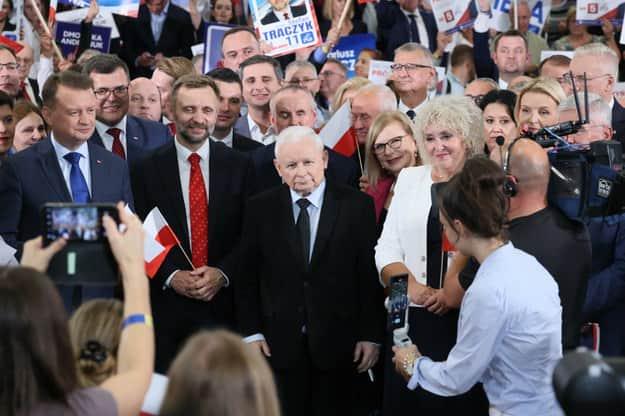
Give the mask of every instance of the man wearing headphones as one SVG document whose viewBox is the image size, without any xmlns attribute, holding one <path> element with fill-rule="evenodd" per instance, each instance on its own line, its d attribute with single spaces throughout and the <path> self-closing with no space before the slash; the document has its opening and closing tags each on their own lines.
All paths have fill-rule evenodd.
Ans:
<svg viewBox="0 0 625 416">
<path fill-rule="evenodd" d="M 579 336 L 582 323 L 582 310 L 591 264 L 591 252 L 590 239 L 584 224 L 569 220 L 557 209 L 547 205 L 547 192 L 550 174 L 550 164 L 546 153 L 536 142 L 525 139 L 518 139 L 512 142 L 504 156 L 504 168 L 507 178 L 504 189 L 509 198 L 508 225 L 509 236 L 514 246 L 534 256 L 549 272 L 557 282 L 563 310 L 563 323 L 562 340 L 564 350 L 579 346 Z M 444 289 L 437 299 L 432 299 L 426 304 L 435 309 L 441 303 L 448 307 L 459 307 L 464 293 L 472 283 L 479 266 L 474 259 L 470 259 L 466 267 L 459 274 L 460 291 L 453 276 L 446 276 Z"/>
</svg>

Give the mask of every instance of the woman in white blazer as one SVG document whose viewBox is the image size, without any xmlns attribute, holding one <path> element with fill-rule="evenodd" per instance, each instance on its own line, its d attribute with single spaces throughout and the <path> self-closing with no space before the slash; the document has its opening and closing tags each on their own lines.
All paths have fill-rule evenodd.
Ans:
<svg viewBox="0 0 625 416">
<path fill-rule="evenodd" d="M 456 339 L 458 312 L 454 311 L 440 317 L 420 306 L 437 290 L 442 288 L 448 262 L 453 255 L 443 243 L 442 232 L 434 196 L 438 184 L 443 184 L 459 171 L 469 157 L 483 152 L 484 146 L 481 112 L 467 97 L 442 96 L 432 100 L 421 109 L 416 118 L 417 142 L 426 165 L 402 169 L 394 190 L 394 195 L 375 254 L 381 282 L 384 286 L 388 286 L 391 276 L 404 273 L 409 273 L 409 296 L 412 304 L 409 310 L 409 336 L 423 354 L 435 360 L 445 360 Z M 481 415 L 488 413 L 488 404 L 480 385 L 461 396 L 445 398 L 418 388 L 414 391 L 407 390 L 405 381 L 394 372 L 388 353 L 384 398 L 384 415 L 404 415 L 407 409 L 416 414 L 448 414 Z"/>
</svg>

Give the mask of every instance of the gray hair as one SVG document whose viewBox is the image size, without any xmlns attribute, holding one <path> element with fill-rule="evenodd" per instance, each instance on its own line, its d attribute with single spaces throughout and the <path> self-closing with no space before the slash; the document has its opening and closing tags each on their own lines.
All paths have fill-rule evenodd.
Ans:
<svg viewBox="0 0 625 416">
<path fill-rule="evenodd" d="M 384 85 L 374 84 L 367 84 L 359 89 L 357 93 L 354 98 L 366 95 L 372 96 L 376 96 L 380 104 L 380 112 L 391 111 L 397 111 L 397 97 L 390 88 Z"/>
<path fill-rule="evenodd" d="M 412 42 L 407 42 L 394 50 L 395 55 L 400 52 L 409 53 L 413 52 L 417 52 L 421 53 L 428 62 L 427 64 L 432 67 L 434 67 L 434 63 L 432 54 L 430 50 L 424 46 L 418 43 Z"/>
<path fill-rule="evenodd" d="M 576 58 L 586 57 L 590 56 L 596 58 L 595 62 L 606 65 L 609 69 L 606 71 L 616 79 L 618 75 L 619 58 L 615 52 L 610 48 L 602 43 L 591 43 L 579 47 L 575 49 L 573 60 Z"/>
<path fill-rule="evenodd" d="M 269 104 L 270 108 L 270 112 L 272 116 L 277 117 L 276 110 L 276 106 L 277 98 L 280 94 L 287 93 L 303 93 L 308 97 L 307 101 L 309 102 L 310 108 L 313 112 L 316 112 L 317 105 L 310 91 L 302 87 L 294 85 L 288 85 L 277 90 L 272 96 Z"/>
<path fill-rule="evenodd" d="M 612 123 L 612 111 L 609 104 L 600 96 L 598 94 L 588 93 L 588 105 L 591 122 L 611 127 Z M 560 112 L 565 111 L 576 111 L 575 97 L 571 95 L 561 102 L 558 109 Z M 585 110 L 586 106 L 586 100 L 583 94 L 579 94 L 579 102 L 581 113 L 586 118 Z"/>
<path fill-rule="evenodd" d="M 309 61 L 295 60 L 288 64 L 285 69 L 284 74 L 285 72 L 285 79 L 287 73 L 288 75 L 291 70 L 295 71 L 299 69 L 310 69 L 316 76 L 317 74 L 317 70 L 315 66 L 310 62 Z"/>
<path fill-rule="evenodd" d="M 313 129 L 303 126 L 290 126 L 285 129 L 276 137 L 276 141 L 274 154 L 277 160 L 279 157 L 279 151 L 283 144 L 300 142 L 306 139 L 314 141 L 314 143 L 319 151 L 323 151 L 324 145 L 322 140 L 319 135 L 317 135 Z"/>
<path fill-rule="evenodd" d="M 470 82 L 470 84 L 478 82 L 482 82 L 485 83 L 491 87 L 496 90 L 499 90 L 499 86 L 497 82 L 491 78 L 485 77 L 479 77 L 481 78 L 477 78 Z"/>
</svg>

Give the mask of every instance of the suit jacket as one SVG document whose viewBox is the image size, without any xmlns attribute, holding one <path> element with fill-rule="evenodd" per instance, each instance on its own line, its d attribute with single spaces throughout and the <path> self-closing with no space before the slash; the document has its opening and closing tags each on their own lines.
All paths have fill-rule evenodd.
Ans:
<svg viewBox="0 0 625 416">
<path fill-rule="evenodd" d="M 261 20 L 261 23 L 264 25 L 278 22 L 279 20 L 275 13 L 273 7 L 272 10 L 267 13 Z M 292 18 L 301 16 L 305 15 L 307 11 L 305 5 L 296 5 L 290 7 L 293 16 L 289 16 Z"/>
<path fill-rule="evenodd" d="M 72 202 L 71 192 L 66 184 L 53 147 L 49 137 L 20 152 L 5 160 L 0 169 L 0 204 L 3 208 L 3 212 L 0 216 L 0 233 L 7 243 L 17 248 L 26 240 L 36 237 L 42 233 L 41 206 L 47 202 Z M 133 199 L 127 167 L 123 160 L 95 144 L 88 142 L 90 171 L 91 175 L 91 202 L 110 203 L 124 201 L 133 206 Z"/>
<path fill-rule="evenodd" d="M 384 52 L 385 59 L 392 61 L 394 58 L 394 50 L 410 40 L 410 29 L 408 20 L 401 10 L 398 4 L 394 1 L 382 0 L 376 5 L 376 9 L 378 20 L 378 49 Z M 432 53 L 436 50 L 437 42 L 437 35 L 438 31 L 433 13 L 420 9 L 419 12 L 425 25 L 429 40 L 429 48 Z"/>
<path fill-rule="evenodd" d="M 352 363 L 355 344 L 359 341 L 381 342 L 384 329 L 384 316 L 382 304 L 382 292 L 374 262 L 374 246 L 376 238 L 375 214 L 371 197 L 359 191 L 327 181 L 311 261 L 308 267 L 296 235 L 290 190 L 285 184 L 250 199 L 245 219 L 241 250 L 241 271 L 238 276 L 239 282 L 235 287 L 236 308 L 240 331 L 245 335 L 263 333 L 273 354 L 269 359 L 274 368 L 291 368 L 297 365 L 302 327 L 306 328 L 309 352 L 315 365 L 322 371 L 349 367 Z"/>
<path fill-rule="evenodd" d="M 625 149 L 625 108 L 622 107 L 616 99 L 614 99 L 614 105 L 612 111 L 612 127 L 614 131 L 614 140 L 619 140 L 622 144 Z"/>
<path fill-rule="evenodd" d="M 133 165 L 142 159 L 148 152 L 166 144 L 173 140 L 168 128 L 161 123 L 156 122 L 133 116 L 128 114 L 126 124 L 126 158 L 129 165 Z M 96 129 L 90 139 L 91 142 L 104 147 L 102 139 Z"/>
<path fill-rule="evenodd" d="M 35 101 L 34 104 L 40 107 L 42 106 L 42 101 L 40 95 L 40 91 L 38 83 L 36 79 L 28 78 L 25 82 L 29 83 L 32 89 Z"/>
<path fill-rule="evenodd" d="M 167 57 L 182 56 L 191 59 L 192 55 L 191 47 L 195 42 L 195 32 L 188 12 L 170 2 L 168 11 L 159 40 L 155 42 L 151 28 L 151 20 L 150 13 L 145 4 L 140 6 L 137 19 L 130 19 L 126 22 L 122 33 L 123 43 L 122 56 L 126 61 L 131 71 L 132 78 L 142 76 L 151 77 L 152 69 L 134 66 L 138 56 L 147 51 L 154 55 L 159 52 Z"/>
<path fill-rule="evenodd" d="M 253 163 L 255 176 L 255 185 L 254 192 L 255 194 L 274 187 L 279 186 L 282 182 L 274 166 L 273 161 L 275 157 L 275 142 L 256 150 L 250 154 Z M 358 170 L 358 166 L 350 159 L 326 147 L 329 155 L 328 166 L 326 170 L 326 177 L 338 184 L 351 186 L 358 190 L 358 181 L 360 176 Z"/>
<path fill-rule="evenodd" d="M 208 205 L 209 209 L 208 240 L 208 265 L 220 268 L 231 280 L 235 273 L 235 247 L 238 243 L 243 216 L 244 203 L 249 193 L 250 163 L 248 158 L 243 154 L 210 140 Z M 136 194 L 136 208 L 140 218 L 145 218 L 152 208 L 158 207 L 176 235 L 187 253 L 191 255 L 186 213 L 182 193 L 182 186 L 180 182 L 176 148 L 173 141 L 157 149 L 132 169 L 132 182 L 133 190 Z M 190 270 L 190 265 L 179 248 L 174 247 L 169 253 L 156 276 L 151 281 L 151 299 L 154 313 L 162 327 L 177 326 L 182 328 L 190 334 L 192 326 L 232 323 L 232 300 L 229 288 L 222 288 L 211 302 L 203 302 L 178 295 L 173 289 L 162 290 L 167 277 L 176 270 Z"/>
<path fill-rule="evenodd" d="M 233 149 L 243 152 L 247 152 L 255 150 L 263 146 L 262 144 L 242 135 L 233 132 Z"/>
</svg>

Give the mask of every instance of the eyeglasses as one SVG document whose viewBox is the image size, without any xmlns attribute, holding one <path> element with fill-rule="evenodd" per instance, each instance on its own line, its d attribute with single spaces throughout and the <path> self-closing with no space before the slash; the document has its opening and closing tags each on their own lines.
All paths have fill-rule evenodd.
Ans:
<svg viewBox="0 0 625 416">
<path fill-rule="evenodd" d="M 398 150 L 401 146 L 402 139 L 407 135 L 402 135 L 404 136 L 399 136 L 392 138 L 385 143 L 373 144 L 372 148 L 375 154 L 379 155 L 385 152 L 387 145 L 391 149 Z"/>
<path fill-rule="evenodd" d="M 19 69 L 20 65 L 17 63 L 3 63 L 5 64 L 0 63 L 0 71 L 2 68 L 6 68 L 9 71 L 14 71 L 18 69 Z"/>
<path fill-rule="evenodd" d="M 319 76 L 326 77 L 337 76 L 344 77 L 344 75 L 343 74 L 330 71 L 324 71 L 320 73 L 319 72 Z"/>
<path fill-rule="evenodd" d="M 286 82 L 287 84 L 295 86 L 300 85 L 306 85 L 313 82 L 319 80 L 316 78 L 304 78 L 302 79 L 293 79 L 289 81 Z"/>
<path fill-rule="evenodd" d="M 474 96 L 469 94 L 465 94 L 465 96 L 471 98 L 476 105 L 477 106 L 479 107 L 485 96 L 486 95 L 478 95 Z"/>
<path fill-rule="evenodd" d="M 584 76 L 582 75 L 574 75 L 573 78 L 576 84 L 576 86 L 579 86 L 583 85 L 584 80 Z M 597 79 L 608 76 L 608 77 L 612 77 L 612 75 L 610 74 L 604 74 L 593 77 L 590 77 L 586 76 L 586 81 L 589 82 L 594 80 Z M 566 82 L 570 82 L 571 78 L 571 75 L 567 73 L 568 74 L 564 74 L 562 78 Z"/>
<path fill-rule="evenodd" d="M 413 72 L 419 69 L 432 69 L 432 67 L 427 65 L 423 65 L 414 63 L 403 64 L 395 63 L 390 66 L 390 67 L 393 72 L 399 72 L 403 70 L 407 72 Z"/>
<path fill-rule="evenodd" d="M 111 92 L 117 97 L 122 97 L 126 95 L 128 91 L 128 86 L 126 85 L 124 86 L 119 86 L 111 89 L 109 88 L 100 88 L 94 91 L 96 98 L 101 99 L 107 98 L 111 93 Z"/>
</svg>

